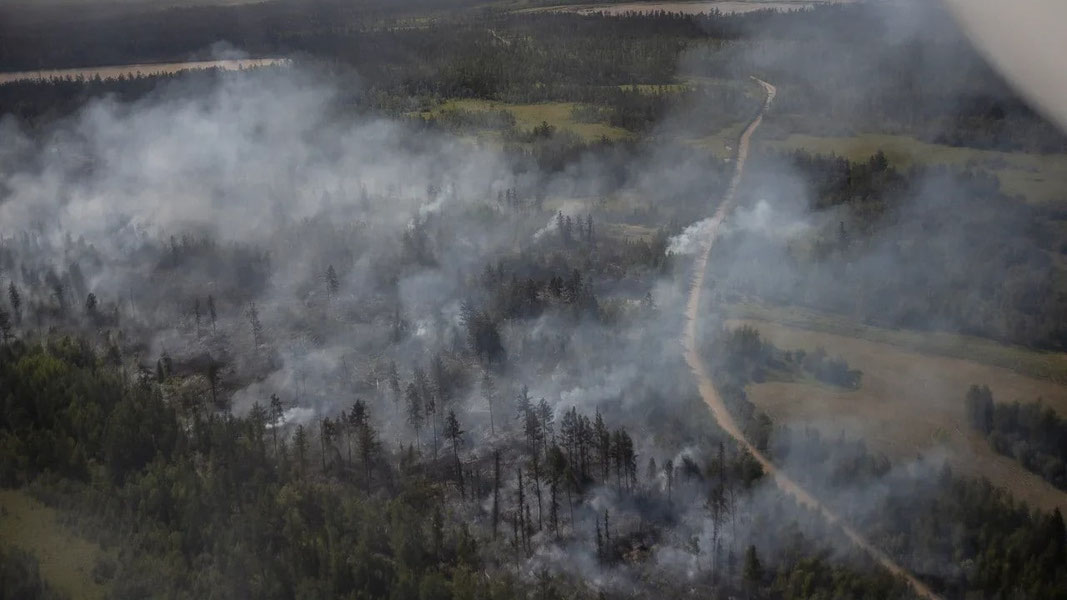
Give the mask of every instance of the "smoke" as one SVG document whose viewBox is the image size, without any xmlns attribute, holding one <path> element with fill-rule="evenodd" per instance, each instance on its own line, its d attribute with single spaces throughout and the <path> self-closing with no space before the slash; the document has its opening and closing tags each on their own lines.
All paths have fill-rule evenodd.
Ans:
<svg viewBox="0 0 1067 600">
<path fill-rule="evenodd" d="M 438 356 L 472 380 L 484 370 L 496 379 L 495 428 L 515 430 L 514 400 L 524 384 L 536 401 L 543 397 L 558 417 L 573 406 L 586 416 L 600 410 L 611 428 L 626 427 L 634 437 L 640 471 L 649 458 L 696 464 L 697 471 L 675 483 L 673 505 L 662 499 L 666 476 L 661 470 L 645 481 L 654 499 L 628 500 L 608 486 L 593 491 L 576 513 L 573 539 L 559 544 L 542 536 L 528 570 L 549 566 L 609 588 L 638 585 L 640 564 L 606 568 L 593 554 L 593 524 L 608 509 L 621 533 L 638 538 L 645 528 L 669 532 L 649 549 L 651 564 L 692 581 L 713 569 L 711 549 L 755 542 L 772 556 L 786 545 L 761 519 L 784 515 L 812 537 L 822 536 L 818 516 L 799 510 L 766 485 L 746 493 L 728 527 L 709 515 L 703 469 L 722 436 L 699 398 L 678 346 L 689 263 L 714 230 L 721 229 L 710 267 L 716 290 L 786 305 L 805 305 L 852 314 L 869 296 L 855 291 L 883 280 L 929 285 L 946 272 L 945 288 L 957 287 L 983 315 L 976 288 L 965 285 L 984 263 L 974 255 L 973 233 L 952 233 L 960 222 L 998 223 L 1000 241 L 1026 230 L 1025 209 L 1005 212 L 970 202 L 968 216 L 952 221 L 966 198 L 951 179 L 926 177 L 907 204 L 895 208 L 861 246 L 809 260 L 854 225 L 843 208 L 818 206 L 804 169 L 772 155 L 752 156 L 740 196 L 742 203 L 722 224 L 708 217 L 732 167 L 680 143 L 644 148 L 620 169 L 587 155 L 561 175 L 532 172 L 502 150 L 423 130 L 417 122 L 354 112 L 331 79 L 307 64 L 181 79 L 136 102 L 101 99 L 42 134 L 22 131 L 12 118 L 0 121 L 0 267 L 39 306 L 76 312 L 88 291 L 121 314 L 122 326 L 147 338 L 134 342 L 149 365 L 166 352 L 181 367 L 202 375 L 205 355 L 224 365 L 220 386 L 238 414 L 276 394 L 286 402 L 285 425 L 308 424 L 367 399 L 383 439 L 414 441 L 402 405 L 385 384 L 387 364 L 395 363 L 404 385 Z M 763 128 L 784 136 L 799 110 L 789 89 L 858 76 L 912 39 L 924 13 L 900 9 L 877 45 L 854 62 L 842 55 L 797 52 L 811 42 L 740 41 L 715 55 L 741 78 L 757 72 L 783 89 Z M 478 282 L 484 268 L 515 263 L 504 282 L 563 276 L 582 267 L 583 284 L 598 297 L 595 312 L 552 305 L 544 313 L 498 323 L 508 354 L 507 365 L 478 366 L 464 351 L 467 341 L 462 304 L 503 302 Z M 514 188 L 524 198 L 548 191 L 552 205 L 568 217 L 595 213 L 601 242 L 574 250 L 555 246 L 556 215 L 501 208 L 498 195 Z M 862 524 L 900 477 L 926 478 L 936 470 L 899 465 L 866 488 L 833 489 L 823 478 L 809 481 Z M 490 438 L 489 410 L 476 381 L 464 380 L 454 404 L 473 444 Z M 623 225 L 658 227 L 672 234 L 648 264 L 628 265 L 636 240 Z M 891 79 L 875 72 L 869 89 L 834 115 L 832 126 L 849 131 L 869 95 L 879 94 Z M 800 473 L 817 459 L 785 435 L 789 469 Z M 951 58 L 923 57 L 915 67 L 931 79 L 958 66 Z M 655 132 L 654 141 L 699 120 L 687 106 Z M 924 237 L 936 253 L 919 259 L 902 251 Z M 913 311 L 927 328 L 946 324 L 933 312 Z M 709 66 L 696 50 L 682 68 Z M 851 554 L 848 542 L 831 538 L 839 556 Z M 606 176 L 613 169 L 626 172 L 621 187 Z M 207 313 L 209 296 L 218 312 L 218 323 Z M 336 289 L 326 280 L 328 268 L 337 275 Z M 27 325 L 44 329 L 62 320 Z"/>
</svg>

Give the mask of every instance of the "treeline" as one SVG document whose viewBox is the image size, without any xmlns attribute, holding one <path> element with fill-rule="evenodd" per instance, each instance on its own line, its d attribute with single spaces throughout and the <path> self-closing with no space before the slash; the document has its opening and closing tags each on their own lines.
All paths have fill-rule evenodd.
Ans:
<svg viewBox="0 0 1067 600">
<path fill-rule="evenodd" d="M 827 384 L 850 389 L 861 387 L 862 371 L 850 368 L 843 358 L 829 356 L 821 346 L 810 352 L 800 349 L 785 351 L 764 340 L 756 327 L 745 324 L 731 330 L 724 331 L 716 335 L 708 345 L 704 352 L 721 371 L 727 381 L 742 386 L 750 382 L 757 383 L 773 380 L 792 380 L 799 377 L 808 376 Z"/>
<path fill-rule="evenodd" d="M 1001 454 L 1015 459 L 1028 470 L 1038 475 L 1059 489 L 1067 490 L 1067 423 L 1054 409 L 1044 404 L 1040 399 L 1030 403 L 995 403 L 992 392 L 988 386 L 972 385 L 965 397 L 966 411 L 970 427 L 987 438 L 992 448 Z"/>
<path fill-rule="evenodd" d="M 362 103 L 398 114 L 419 110 L 431 99 L 470 97 L 516 102 L 571 101 L 599 105 L 610 124 L 644 132 L 676 103 L 671 94 L 621 94 L 618 86 L 679 84 L 688 76 L 737 81 L 756 73 L 782 89 L 767 126 L 780 132 L 835 133 L 877 132 L 906 133 L 933 142 L 996 149 L 1052 152 L 1067 150 L 1067 139 L 1019 99 L 974 51 L 949 17 L 931 8 L 927 26 L 910 33 L 906 50 L 874 6 L 828 6 L 788 14 L 760 11 L 739 15 L 634 14 L 611 16 L 565 13 L 460 11 L 417 21 L 366 6 L 316 3 L 314 10 L 302 10 L 284 1 L 222 7 L 179 8 L 72 20 L 68 14 L 30 20 L 16 13 L 0 22 L 0 69 L 9 70 L 187 60 L 222 40 L 256 56 L 291 56 L 340 76 L 356 71 L 367 93 L 350 91 Z M 0 92 L 0 110 L 35 119 L 52 112 L 65 113 L 90 92 L 63 85 L 21 84 Z M 739 121 L 751 99 L 731 93 L 726 97 L 699 95 L 686 103 L 700 112 L 686 122 L 713 133 L 730 119 Z M 145 86 L 128 82 L 90 86 L 94 95 L 112 87 L 123 94 L 138 94 Z M 880 65 L 873 76 L 868 65 Z"/>
<path fill-rule="evenodd" d="M 851 520 L 877 544 L 946 598 L 1067 598 L 1067 531 L 1058 508 L 1050 513 L 1036 510 L 1011 498 L 1010 491 L 992 486 L 987 480 L 963 479 L 935 461 L 918 461 L 908 469 L 891 469 L 886 457 L 870 452 L 860 440 L 828 439 L 812 429 L 780 432 L 776 454 L 793 476 L 818 490 L 819 497 Z"/>
<path fill-rule="evenodd" d="M 80 535 L 120 551 L 94 568 L 116 598 L 223 596 L 277 598 L 325 597 L 474 599 L 598 597 L 584 580 L 542 569 L 531 579 L 514 574 L 536 548 L 555 540 L 573 552 L 589 552 L 603 569 L 621 568 L 647 561 L 648 544 L 661 543 L 676 524 L 675 499 L 706 494 L 717 542 L 701 552 L 712 561 L 697 583 L 704 590 L 743 591 L 755 598 L 797 597 L 846 585 L 870 598 L 900 598 L 903 584 L 870 565 L 831 565 L 827 551 L 811 553 L 811 541 L 795 530 L 787 559 L 762 558 L 753 544 L 742 552 L 727 536 L 727 526 L 762 473 L 752 457 L 720 448 L 706 465 L 692 459 L 639 462 L 632 437 L 622 428 L 610 428 L 599 411 L 591 418 L 572 408 L 557 415 L 543 399 L 535 401 L 525 388 L 497 417 L 503 434 L 494 448 L 471 448 L 456 412 L 448 407 L 447 367 L 433 366 L 427 375 L 416 372 L 406 389 L 420 400 L 419 411 L 436 401 L 441 428 L 431 457 L 428 440 L 393 446 L 379 436 L 369 405 L 357 399 L 337 416 L 304 423 L 291 423 L 288 404 L 274 396 L 242 417 L 216 411 L 206 402 L 188 404 L 168 398 L 178 381 L 133 372 L 100 356 L 86 342 L 55 338 L 42 344 L 18 341 L 0 346 L 0 397 L 5 398 L 0 436 L 0 485 L 18 485 L 61 510 Z M 50 599 L 28 556 L 4 554 L 3 591 Z M 590 507 L 585 500 L 604 487 L 641 508 L 642 519 Z M 641 595 L 690 589 L 658 578 Z M 492 380 L 482 384 L 487 397 L 494 397 Z M 387 385 L 403 388 L 398 377 Z"/>
<path fill-rule="evenodd" d="M 84 342 L 58 338 L 41 345 L 16 342 L 0 347 L 0 397 L 5 398 L 0 443 L 0 485 L 28 486 L 48 502 L 73 511 L 79 526 L 98 542 L 122 547 L 110 583 L 115 598 L 141 598 L 165 592 L 176 597 L 223 595 L 251 597 L 367 597 L 506 598 L 522 593 L 524 586 L 479 551 L 506 521 L 517 535 L 509 541 L 517 551 L 530 552 L 530 537 L 547 528 L 561 528 L 563 486 L 570 500 L 598 481 L 632 490 L 637 484 L 636 456 L 630 436 L 620 429 L 610 431 L 599 414 L 593 421 L 573 410 L 561 416 L 557 446 L 552 410 L 523 394 L 519 407 L 525 442 L 515 487 L 502 471 L 501 450 L 496 451 L 490 470 L 464 456 L 464 431 L 452 409 L 440 418 L 447 457 L 428 459 L 414 444 L 393 455 L 378 436 L 368 406 L 359 400 L 336 418 L 325 418 L 313 424 L 287 424 L 286 405 L 275 396 L 243 417 L 217 412 L 207 403 L 188 405 L 165 400 L 165 387 L 147 374 L 136 375 L 108 362 Z M 482 497 L 492 497 L 490 537 L 449 513 L 475 509 Z M 408 388 L 426 386 L 424 401 L 447 407 L 443 375 L 430 380 L 417 372 Z M 28 572 L 13 575 L 5 591 L 38 586 Z M 542 590 L 562 590 L 550 577 L 541 581 Z M 28 569 L 7 560 L 4 569 Z M 493 578 L 479 575 L 493 568 Z"/>
<path fill-rule="evenodd" d="M 38 560 L 31 555 L 17 548 L 8 548 L 0 547 L 0 593 L 5 598 L 25 600 L 59 600 L 65 597 L 43 581 L 40 575 Z"/>
<path fill-rule="evenodd" d="M 810 206 L 825 215 L 819 226 L 802 235 L 776 236 L 757 231 L 743 231 L 727 235 L 711 268 L 724 269 L 727 265 L 748 264 L 754 266 L 742 278 L 735 269 L 720 275 L 731 289 L 785 303 L 800 303 L 825 311 L 854 315 L 865 322 L 885 327 L 949 330 L 1037 348 L 1060 349 L 1067 347 L 1067 307 L 1056 257 L 1062 253 L 1054 230 L 1059 214 L 1003 195 L 997 177 L 979 167 L 913 167 L 903 172 L 889 163 L 881 152 L 861 161 L 798 152 L 768 152 L 753 158 L 754 169 L 794 168 L 799 178 L 791 182 L 750 183 L 748 193 L 757 198 L 764 185 L 781 186 L 791 194 L 812 199 Z"/>
</svg>

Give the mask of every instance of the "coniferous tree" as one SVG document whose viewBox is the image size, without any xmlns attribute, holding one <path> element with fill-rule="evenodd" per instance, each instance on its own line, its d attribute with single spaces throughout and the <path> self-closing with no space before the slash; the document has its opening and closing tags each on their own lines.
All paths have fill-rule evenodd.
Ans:
<svg viewBox="0 0 1067 600">
<path fill-rule="evenodd" d="M 548 448 L 548 440 L 552 438 L 555 418 L 553 409 L 544 398 L 541 398 L 537 406 L 537 414 L 540 422 L 541 436 L 544 450 L 547 454 Z"/>
<path fill-rule="evenodd" d="M 406 391 L 407 411 L 408 423 L 413 427 L 416 438 L 416 445 L 421 445 L 419 437 L 424 418 L 423 413 L 422 400 L 418 388 L 414 382 L 408 384 Z"/>
<path fill-rule="evenodd" d="M 9 299 L 14 318 L 15 323 L 20 323 L 22 315 L 21 310 L 22 302 L 20 293 L 14 281 L 10 281 L 8 288 Z"/>
<path fill-rule="evenodd" d="M 328 266 L 325 275 L 325 281 L 328 295 L 331 299 L 336 296 L 339 290 L 340 284 L 338 276 L 332 264 Z"/>
<path fill-rule="evenodd" d="M 459 486 L 461 497 L 465 497 L 465 486 L 461 464 L 458 452 L 459 446 L 465 433 L 462 429 L 453 409 L 449 409 L 446 421 L 445 430 L 445 436 L 451 441 L 453 449 L 457 480 Z"/>
<path fill-rule="evenodd" d="M 494 454 L 493 489 L 492 518 L 492 532 L 494 539 L 497 533 L 499 518 L 499 502 L 500 478 L 500 453 L 497 449 Z"/>
<path fill-rule="evenodd" d="M 293 443 L 298 465 L 302 474 L 306 472 L 307 466 L 307 462 L 308 442 L 306 429 L 303 424 L 299 424 L 295 430 Z"/>
<path fill-rule="evenodd" d="M 668 502 L 670 502 L 672 497 L 672 492 L 674 477 L 674 465 L 672 459 L 668 459 L 664 464 L 663 469 L 667 484 Z"/>
<path fill-rule="evenodd" d="M 364 467 L 365 484 L 368 491 L 372 482 L 373 469 L 372 468 L 381 448 L 375 429 L 371 426 L 369 419 L 365 419 L 358 428 L 357 435 L 359 446 L 360 457 Z"/>
<path fill-rule="evenodd" d="M 489 412 L 491 429 L 491 435 L 495 437 L 495 427 L 493 406 L 496 392 L 494 382 L 488 370 L 483 371 L 482 384 L 482 392 L 483 396 L 487 402 L 489 408 Z"/>
<path fill-rule="evenodd" d="M 754 545 L 750 545 L 745 552 L 742 574 L 743 578 L 748 582 L 754 585 L 758 585 L 762 578 L 763 572 L 761 563 Z"/>
<path fill-rule="evenodd" d="M 247 313 L 253 337 L 254 346 L 256 349 L 260 348 L 263 342 L 263 327 L 259 317 L 259 313 L 254 302 L 251 302 Z"/>
<path fill-rule="evenodd" d="M 388 385 L 393 397 L 393 402 L 398 412 L 402 398 L 402 394 L 399 373 L 395 361 L 390 361 L 390 362 L 387 374 Z"/>
<path fill-rule="evenodd" d="M 423 404 L 423 413 L 431 422 L 433 437 L 433 455 L 436 460 L 439 448 L 438 435 L 438 409 L 435 390 L 433 389 L 425 372 L 421 367 L 414 368 L 414 383 L 418 389 L 419 397 Z"/>
<path fill-rule="evenodd" d="M 206 375 L 210 390 L 212 401 L 214 406 L 219 407 L 218 392 L 218 387 L 221 369 L 221 365 L 214 360 L 210 360 L 207 366 L 207 370 Z"/>
<path fill-rule="evenodd" d="M 10 315 L 6 309 L 0 308 L 0 339 L 6 343 L 10 338 L 12 330 L 12 324 Z"/>
<path fill-rule="evenodd" d="M 213 296 L 209 295 L 207 299 L 207 304 L 209 316 L 211 323 L 212 329 L 212 333 L 215 334 L 216 332 L 217 315 L 216 308 Z"/>
<path fill-rule="evenodd" d="M 276 394 L 272 394 L 270 398 L 269 415 L 269 421 L 271 425 L 274 449 L 276 455 L 278 452 L 278 438 L 277 436 L 278 430 L 281 426 L 284 415 L 284 409 L 281 400 Z"/>
<path fill-rule="evenodd" d="M 98 302 L 95 293 L 88 293 L 85 304 L 85 315 L 91 319 L 95 319 L 97 315 Z"/>
</svg>

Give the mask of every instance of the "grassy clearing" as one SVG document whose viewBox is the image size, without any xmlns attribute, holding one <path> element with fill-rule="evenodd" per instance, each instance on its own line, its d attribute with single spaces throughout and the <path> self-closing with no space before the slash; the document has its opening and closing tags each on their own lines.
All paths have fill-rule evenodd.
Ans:
<svg viewBox="0 0 1067 600">
<path fill-rule="evenodd" d="M 99 546 L 73 535 L 59 523 L 56 512 L 19 490 L 0 490 L 0 544 L 19 547 L 37 557 L 42 578 L 56 590 L 73 598 L 97 599 L 106 597 L 109 587 L 94 582 L 91 572 L 98 559 L 106 554 Z"/>
<path fill-rule="evenodd" d="M 864 439 L 871 448 L 903 464 L 921 455 L 942 455 L 957 472 L 989 478 L 994 484 L 1008 489 L 1016 498 L 1046 509 L 1067 509 L 1067 496 L 1011 459 L 995 454 L 985 439 L 970 430 L 965 414 L 964 394 L 972 383 L 988 383 L 997 401 L 1030 400 L 1041 397 L 1062 414 L 1067 414 L 1067 386 L 1026 376 L 1010 370 L 963 359 L 926 354 L 887 343 L 800 328 L 758 319 L 728 320 L 729 328 L 746 323 L 759 329 L 763 337 L 784 350 L 823 348 L 832 355 L 845 357 L 851 367 L 864 371 L 860 389 L 850 390 L 805 382 L 772 382 L 749 385 L 748 397 L 778 424 L 816 427 L 832 437 L 842 433 Z"/>
<path fill-rule="evenodd" d="M 1037 379 L 1043 379 L 1058 385 L 1067 385 L 1067 354 L 1038 351 L 1022 347 L 1002 344 L 988 339 L 949 333 L 890 329 L 863 324 L 840 316 L 797 307 L 772 307 L 749 303 L 729 305 L 726 313 L 733 317 L 773 322 L 811 331 L 829 333 L 891 345 L 910 351 L 927 355 L 955 358 L 1009 370 Z"/>
<path fill-rule="evenodd" d="M 426 117 L 450 109 L 477 112 L 506 110 L 515 117 L 517 129 L 529 130 L 545 122 L 561 130 L 568 130 L 588 141 L 596 141 L 604 137 L 610 140 L 615 140 L 632 137 L 632 133 L 624 129 L 601 123 L 583 123 L 573 120 L 572 111 L 579 104 L 570 102 L 554 102 L 531 104 L 516 104 L 476 99 L 458 99 L 446 101 L 431 111 L 422 113 Z"/>
<path fill-rule="evenodd" d="M 972 164 L 992 171 L 999 177 L 1003 191 L 1010 195 L 1018 195 L 1034 203 L 1067 202 L 1067 154 L 1050 154 L 1014 153 L 974 149 L 927 143 L 908 136 L 881 134 L 867 134 L 849 137 L 827 137 L 793 134 L 781 140 L 760 139 L 760 144 L 779 149 L 801 149 L 824 154 L 832 153 L 854 160 L 863 160 L 882 149 L 891 163 L 903 169 L 915 164 L 941 164 L 962 166 Z"/>
<path fill-rule="evenodd" d="M 742 122 L 724 128 L 713 135 L 689 138 L 682 139 L 682 141 L 695 147 L 708 150 L 717 158 L 721 160 L 725 160 L 730 159 L 733 155 L 734 147 L 747 122 Z"/>
</svg>

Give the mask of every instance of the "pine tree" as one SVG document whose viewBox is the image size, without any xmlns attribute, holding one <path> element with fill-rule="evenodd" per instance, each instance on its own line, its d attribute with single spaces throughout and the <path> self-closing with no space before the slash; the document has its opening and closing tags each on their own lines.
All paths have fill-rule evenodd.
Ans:
<svg viewBox="0 0 1067 600">
<path fill-rule="evenodd" d="M 407 385 L 406 394 L 408 417 L 408 423 L 413 427 L 416 437 L 416 445 L 421 446 L 419 438 L 420 431 L 423 423 L 422 401 L 417 387 L 413 381 Z"/>
<path fill-rule="evenodd" d="M 559 535 L 559 525 L 558 512 L 559 508 L 557 490 L 558 492 L 558 478 L 553 477 L 550 483 L 550 521 L 553 533 L 557 536 Z"/>
<path fill-rule="evenodd" d="M 672 459 L 668 459 L 664 464 L 663 468 L 667 483 L 668 498 L 668 502 L 671 501 L 674 476 L 674 465 Z"/>
<path fill-rule="evenodd" d="M 207 378 L 213 403 L 217 407 L 219 406 L 218 395 L 218 387 L 221 365 L 213 360 L 210 360 L 207 366 Z"/>
<path fill-rule="evenodd" d="M 97 315 L 97 311 L 98 303 L 96 295 L 93 293 L 88 293 L 85 304 L 85 310 L 86 316 L 93 320 Z"/>
<path fill-rule="evenodd" d="M 270 398 L 269 415 L 269 421 L 272 427 L 272 432 L 273 442 L 275 449 L 276 456 L 278 452 L 278 445 L 277 432 L 281 425 L 284 415 L 284 409 L 281 401 L 276 394 L 272 394 Z"/>
<path fill-rule="evenodd" d="M 294 448 L 301 474 L 306 472 L 307 464 L 307 456 L 308 446 L 307 433 L 303 423 L 297 426 L 294 436 Z"/>
<path fill-rule="evenodd" d="M 208 295 L 207 304 L 209 316 L 211 323 L 212 329 L 212 333 L 215 334 L 216 332 L 217 314 L 214 299 L 212 295 Z"/>
<path fill-rule="evenodd" d="M 387 374 L 388 385 L 393 396 L 394 405 L 398 411 L 402 397 L 399 373 L 395 361 L 390 361 L 390 362 Z"/>
<path fill-rule="evenodd" d="M 499 500 L 500 478 L 500 453 L 498 449 L 494 453 L 493 492 L 492 515 L 492 530 L 493 538 L 496 539 L 499 519 Z"/>
<path fill-rule="evenodd" d="M 10 303 L 14 317 L 15 323 L 20 323 L 22 315 L 21 310 L 22 302 L 20 293 L 14 281 L 10 281 L 8 288 L 8 291 Z"/>
<path fill-rule="evenodd" d="M 762 568 L 756 549 L 754 545 L 750 545 L 745 552 L 742 575 L 745 580 L 753 584 L 757 584 L 761 581 L 763 573 Z"/>
<path fill-rule="evenodd" d="M 457 479 L 460 491 L 461 497 L 465 498 L 465 487 L 461 464 L 458 453 L 459 446 L 465 433 L 461 428 L 458 420 L 453 409 L 449 409 L 446 421 L 445 430 L 446 437 L 451 440 L 453 449 Z"/>
<path fill-rule="evenodd" d="M 329 265 L 325 274 L 325 279 L 328 295 L 331 299 L 337 295 L 340 285 L 339 279 L 333 265 Z"/>
<path fill-rule="evenodd" d="M 438 409 L 435 391 L 430 384 L 425 372 L 421 367 L 414 368 L 414 382 L 418 389 L 419 396 L 423 403 L 424 414 L 430 419 L 432 428 L 433 438 L 433 450 L 434 460 L 438 457 L 439 442 L 438 439 Z"/>
<path fill-rule="evenodd" d="M 496 392 L 494 382 L 488 370 L 483 371 L 482 386 L 482 392 L 483 396 L 487 402 L 489 408 L 489 412 L 491 429 L 491 435 L 495 437 L 495 427 L 493 407 Z"/>
<path fill-rule="evenodd" d="M 365 419 L 358 427 L 357 436 L 361 461 L 364 467 L 365 484 L 369 491 L 373 472 L 372 468 L 381 448 L 375 429 L 371 426 L 369 419 Z"/>
<path fill-rule="evenodd" d="M 0 339 L 6 343 L 11 336 L 12 328 L 11 318 L 8 312 L 4 309 L 0 307 Z"/>
<path fill-rule="evenodd" d="M 251 302 L 247 313 L 253 337 L 254 347 L 258 349 L 263 344 L 263 327 L 259 317 L 258 311 L 254 302 Z"/>
<path fill-rule="evenodd" d="M 548 448 L 548 441 L 551 436 L 552 438 L 555 416 L 552 408 L 544 398 L 541 398 L 537 407 L 537 415 L 540 421 L 541 435 L 544 449 L 547 454 Z"/>
</svg>

